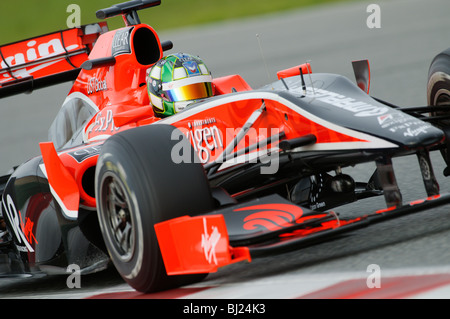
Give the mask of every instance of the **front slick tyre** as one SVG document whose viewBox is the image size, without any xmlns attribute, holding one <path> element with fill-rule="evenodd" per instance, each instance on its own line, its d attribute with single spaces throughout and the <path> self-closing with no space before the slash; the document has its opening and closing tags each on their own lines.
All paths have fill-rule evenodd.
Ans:
<svg viewBox="0 0 450 319">
<path fill-rule="evenodd" d="M 120 274 L 129 285 L 140 292 L 153 292 L 172 288 L 202 280 L 206 275 L 167 276 L 154 229 L 154 224 L 177 217 L 204 213 L 213 209 L 213 202 L 208 181 L 203 168 L 186 138 L 179 130 L 169 125 L 151 125 L 128 130 L 110 137 L 104 144 L 98 159 L 95 182 L 98 215 L 103 237 L 113 263 Z M 174 146 L 180 147 L 180 142 L 184 150 L 190 150 L 192 161 L 176 164 L 171 157 Z"/>
<path fill-rule="evenodd" d="M 427 89 L 427 99 L 428 105 L 433 106 L 450 106 L 450 47 L 436 56 L 433 60 L 431 64 L 429 69 Z M 447 121 L 442 121 L 441 125 L 446 126 L 450 125 L 450 123 L 447 119 Z M 440 112 L 435 115 L 446 115 L 442 112 Z"/>
<path fill-rule="evenodd" d="M 427 101 L 429 106 L 435 106 L 450 107 L 450 47 L 436 56 L 433 60 L 429 68 L 427 88 Z M 447 131 L 450 126 L 450 120 L 444 119 L 436 123 L 436 126 Z M 441 153 L 447 165 L 450 165 L 450 158 L 448 152 L 450 151 L 446 148 L 441 150 Z M 448 115 L 448 110 L 444 109 L 442 111 L 434 112 L 430 115 L 435 116 L 444 116 Z"/>
</svg>

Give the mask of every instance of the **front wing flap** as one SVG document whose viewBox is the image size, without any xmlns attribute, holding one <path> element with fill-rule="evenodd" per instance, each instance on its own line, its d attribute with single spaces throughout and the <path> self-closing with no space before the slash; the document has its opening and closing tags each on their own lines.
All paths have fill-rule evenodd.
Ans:
<svg viewBox="0 0 450 319">
<path fill-rule="evenodd" d="M 204 215 L 192 217 L 186 216 L 166 221 L 155 225 L 156 234 L 168 275 L 207 273 L 215 272 L 220 267 L 241 261 L 251 262 L 252 258 L 260 257 L 295 249 L 307 247 L 333 238 L 340 234 L 348 232 L 394 218 L 403 216 L 450 203 L 450 194 L 442 194 L 415 201 L 404 205 L 391 207 L 353 218 L 343 219 L 333 212 L 317 212 L 293 204 L 277 195 L 273 195 L 241 204 L 235 205 Z"/>
</svg>

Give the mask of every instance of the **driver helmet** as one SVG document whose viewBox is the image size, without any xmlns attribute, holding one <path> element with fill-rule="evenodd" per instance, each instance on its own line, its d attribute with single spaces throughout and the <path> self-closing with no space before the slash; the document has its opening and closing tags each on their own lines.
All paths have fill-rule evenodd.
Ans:
<svg viewBox="0 0 450 319">
<path fill-rule="evenodd" d="M 183 53 L 175 53 L 167 56 L 158 61 L 155 65 L 148 69 L 147 74 L 147 88 L 149 96 L 154 112 L 155 116 L 162 117 L 170 116 L 181 111 L 194 102 L 213 96 L 212 77 L 208 69 L 202 60 L 198 57 Z"/>
</svg>

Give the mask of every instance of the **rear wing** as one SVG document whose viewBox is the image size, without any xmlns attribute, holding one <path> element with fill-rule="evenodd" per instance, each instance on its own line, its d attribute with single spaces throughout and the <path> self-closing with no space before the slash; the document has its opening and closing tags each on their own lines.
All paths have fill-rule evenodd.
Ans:
<svg viewBox="0 0 450 319">
<path fill-rule="evenodd" d="M 21 41 L 0 46 L 0 98 L 16 94 L 33 91 L 35 89 L 41 88 L 76 79 L 80 71 L 81 64 L 88 59 L 88 56 L 95 42 L 101 34 L 108 31 L 107 22 L 101 22 L 94 24 L 86 25 L 71 29 L 55 32 Z"/>
</svg>

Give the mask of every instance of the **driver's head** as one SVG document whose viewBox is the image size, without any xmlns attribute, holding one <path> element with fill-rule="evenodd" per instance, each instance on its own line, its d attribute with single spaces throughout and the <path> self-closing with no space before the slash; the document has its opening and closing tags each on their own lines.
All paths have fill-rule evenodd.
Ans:
<svg viewBox="0 0 450 319">
<path fill-rule="evenodd" d="M 174 114 L 184 109 L 190 104 L 196 101 L 209 97 L 213 95 L 212 76 L 203 61 L 198 57 L 182 53 L 175 53 L 167 56 L 158 61 L 155 65 L 148 70 L 147 81 L 147 87 L 149 96 L 155 115 L 161 117 L 166 117 Z"/>
</svg>

